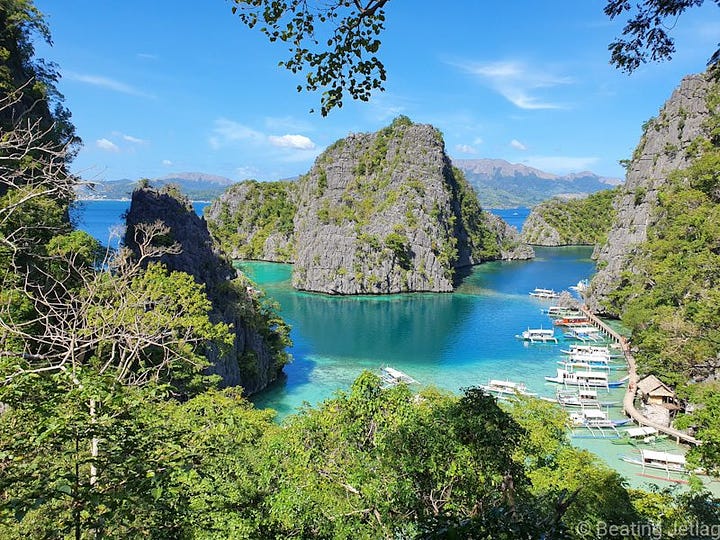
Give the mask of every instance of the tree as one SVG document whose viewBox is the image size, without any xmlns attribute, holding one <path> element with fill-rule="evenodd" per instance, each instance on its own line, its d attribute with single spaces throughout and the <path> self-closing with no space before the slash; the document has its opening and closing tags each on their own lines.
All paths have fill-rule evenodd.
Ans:
<svg viewBox="0 0 720 540">
<path fill-rule="evenodd" d="M 383 91 L 387 73 L 384 65 L 377 55 L 381 45 L 380 36 L 385 29 L 385 8 L 390 0 L 331 0 L 327 2 L 316 2 L 305 0 L 233 0 L 232 10 L 248 28 L 256 28 L 272 42 L 279 41 L 289 45 L 290 58 L 278 64 L 294 73 L 306 71 L 305 83 L 297 86 L 297 90 L 316 91 L 323 88 L 320 111 L 324 117 L 335 107 L 342 107 L 345 96 L 364 101 L 369 100 L 374 89 Z M 688 8 L 702 5 L 706 0 L 648 0 L 635 4 L 627 0 L 608 0 L 603 12 L 612 19 L 623 16 L 629 16 L 623 31 L 624 38 L 618 38 L 609 45 L 612 64 L 629 74 L 649 60 L 656 61 L 670 60 L 675 51 L 674 41 L 667 31 L 672 25 L 665 25 L 666 20 L 672 22 Z M 720 62 L 720 48 L 713 53 L 707 65 L 715 66 Z M 720 0 L 711 0 L 719 5 Z"/>
<path fill-rule="evenodd" d="M 321 99 L 321 113 L 324 117 L 335 107 L 341 108 L 346 93 L 354 99 L 368 100 L 373 90 L 383 90 L 383 83 L 386 79 L 386 68 L 376 55 L 382 45 L 378 37 L 384 29 L 385 15 L 383 8 L 389 0 L 335 0 L 325 3 L 316 3 L 305 0 L 233 0 L 232 12 L 249 28 L 258 28 L 271 42 L 280 41 L 289 45 L 290 57 L 279 64 L 296 74 L 307 69 L 304 86 L 299 84 L 297 90 L 315 91 L 321 88 L 326 88 Z"/>
<path fill-rule="evenodd" d="M 641 3 L 632 3 L 628 0 L 608 0 L 603 12 L 612 19 L 621 16 L 630 15 L 623 30 L 623 38 L 618 38 L 609 45 L 611 56 L 611 63 L 623 71 L 630 73 L 649 60 L 654 61 L 670 60 L 675 52 L 675 44 L 667 29 L 671 28 L 679 16 L 688 8 L 701 6 L 706 0 L 645 0 Z M 716 66 L 720 60 L 720 48 L 712 54 L 708 62 L 708 66 Z M 713 1 L 720 6 L 720 0 Z"/>
</svg>

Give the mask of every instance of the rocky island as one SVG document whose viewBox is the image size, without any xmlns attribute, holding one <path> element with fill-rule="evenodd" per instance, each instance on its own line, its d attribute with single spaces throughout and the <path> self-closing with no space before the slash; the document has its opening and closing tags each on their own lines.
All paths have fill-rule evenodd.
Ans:
<svg viewBox="0 0 720 540">
<path fill-rule="evenodd" d="M 293 285 L 296 289 L 333 294 L 380 294 L 423 291 L 448 292 L 454 290 L 456 269 L 496 259 L 526 259 L 533 256 L 532 249 L 520 243 L 516 232 L 482 209 L 474 192 L 459 169 L 453 168 L 444 148 L 444 142 L 439 130 L 429 125 L 415 124 L 405 117 L 399 117 L 389 126 L 373 134 L 354 134 L 333 144 L 318 157 L 312 169 L 296 183 L 244 183 L 233 187 L 208 209 L 207 216 L 212 231 L 229 253 L 264 260 L 294 262 Z"/>
<path fill-rule="evenodd" d="M 211 364 L 210 373 L 221 376 L 222 386 L 242 386 L 248 395 L 263 389 L 278 377 L 288 359 L 285 348 L 288 343 L 288 328 L 273 312 L 262 304 L 259 292 L 237 274 L 228 257 L 215 247 L 204 219 L 196 215 L 189 200 L 170 186 L 157 190 L 143 186 L 133 193 L 131 205 L 126 218 L 127 225 L 124 245 L 137 253 L 138 245 L 135 233 L 138 224 L 160 221 L 169 229 L 169 233 L 160 240 L 165 244 L 176 242 L 180 248 L 179 253 L 162 255 L 158 260 L 174 271 L 180 271 L 192 275 L 197 283 L 204 284 L 207 295 L 212 304 L 211 319 L 215 322 L 225 322 L 231 327 L 234 340 L 230 349 L 221 351 L 210 347 L 206 355 Z"/>
</svg>

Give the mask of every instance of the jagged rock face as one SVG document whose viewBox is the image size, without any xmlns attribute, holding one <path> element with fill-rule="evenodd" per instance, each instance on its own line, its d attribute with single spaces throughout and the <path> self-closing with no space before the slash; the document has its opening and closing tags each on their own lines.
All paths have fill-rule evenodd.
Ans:
<svg viewBox="0 0 720 540">
<path fill-rule="evenodd" d="M 500 259 L 505 260 L 525 260 L 534 258 L 535 254 L 533 248 L 522 240 L 519 232 L 513 227 L 497 216 L 488 212 L 483 213 L 485 226 L 495 238 L 500 248 Z"/>
<path fill-rule="evenodd" d="M 657 222 L 653 212 L 656 207 L 658 190 L 668 185 L 668 176 L 672 171 L 685 168 L 691 164 L 692 158 L 687 151 L 693 140 L 703 133 L 703 123 L 709 116 L 707 97 L 711 85 L 705 74 L 687 76 L 665 104 L 656 118 L 646 124 L 645 132 L 636 150 L 628 168 L 625 190 L 617 197 L 615 203 L 616 217 L 605 244 L 596 253 L 598 261 L 598 272 L 592 280 L 587 301 L 591 310 L 615 315 L 605 302 L 619 282 L 622 272 L 635 270 L 633 259 L 640 244 L 646 240 L 648 230 Z"/>
<path fill-rule="evenodd" d="M 564 245 L 560 232 L 556 228 L 549 224 L 539 212 L 532 210 L 523 225 L 522 234 L 523 241 L 529 244 L 543 246 L 549 246 L 551 247 Z"/>
<path fill-rule="evenodd" d="M 462 214 L 463 196 L 466 204 L 471 204 L 474 197 L 469 186 L 460 184 L 444 151 L 444 144 L 440 134 L 433 126 L 396 122 L 378 133 L 353 135 L 337 143 L 318 158 L 313 168 L 299 185 L 298 210 L 295 219 L 296 251 L 293 286 L 299 289 L 334 294 L 381 294 L 414 291 L 448 292 L 453 290 L 454 268 L 480 263 L 483 258 L 472 239 L 480 236 L 472 229 L 483 225 L 479 222 L 472 223 Z M 474 199 L 478 218 L 480 214 L 479 203 Z"/>
<path fill-rule="evenodd" d="M 219 375 L 224 386 L 242 386 L 248 395 L 261 390 L 277 378 L 282 368 L 263 334 L 263 329 L 257 327 L 257 307 L 250 291 L 244 285 L 238 286 L 229 281 L 238 276 L 227 257 L 215 248 L 204 219 L 196 215 L 189 201 L 176 194 L 163 193 L 149 188 L 137 189 L 133 194 L 130 209 L 126 218 L 127 229 L 124 244 L 138 255 L 138 247 L 135 237 L 136 226 L 140 223 L 151 223 L 160 220 L 170 229 L 170 241 L 178 242 L 182 250 L 179 254 L 163 255 L 159 260 L 171 270 L 185 272 L 193 276 L 196 282 L 205 284 L 208 297 L 212 303 L 211 319 L 215 322 L 224 322 L 232 326 L 235 339 L 232 347 L 222 355 L 215 347 L 208 347 L 207 356 L 211 364 L 210 373 Z M 247 365 L 253 359 L 253 365 Z"/>
<path fill-rule="evenodd" d="M 519 245 L 516 231 L 480 208 L 477 198 L 461 171 L 453 168 L 444 150 L 442 135 L 433 126 L 416 124 L 401 116 L 390 126 L 372 134 L 355 134 L 332 145 L 318 158 L 310 172 L 294 183 L 245 183 L 231 188 L 206 212 L 213 233 L 235 256 L 273 261 L 294 262 L 293 285 L 297 289 L 334 294 L 379 294 L 423 291 L 448 292 L 453 290 L 455 269 L 495 259 L 528 258 L 534 255 L 531 248 Z M 288 218 L 292 214 L 292 236 Z"/>
<path fill-rule="evenodd" d="M 205 212 L 213 236 L 219 240 L 233 259 L 248 259 L 278 262 L 294 262 L 294 229 L 293 220 L 296 210 L 297 182 L 265 182 L 247 181 L 233 185 L 219 198 L 206 208 Z"/>
</svg>

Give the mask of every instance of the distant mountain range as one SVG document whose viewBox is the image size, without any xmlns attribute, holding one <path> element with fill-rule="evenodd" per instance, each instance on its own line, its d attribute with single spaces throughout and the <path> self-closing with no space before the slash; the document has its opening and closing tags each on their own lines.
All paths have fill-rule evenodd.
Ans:
<svg viewBox="0 0 720 540">
<path fill-rule="evenodd" d="M 477 192 L 482 206 L 489 208 L 509 208 L 523 206 L 529 207 L 554 197 L 576 198 L 621 184 L 621 179 L 601 177 L 589 171 L 560 176 L 549 173 L 520 164 L 514 164 L 498 159 L 477 159 L 473 160 L 453 160 L 453 164 L 464 172 L 469 182 Z M 234 181 L 225 177 L 196 172 L 180 172 L 149 180 L 152 186 L 159 187 L 171 183 L 178 185 L 183 193 L 193 200 L 211 200 L 220 196 Z M 123 179 L 96 183 L 93 190 L 84 185 L 77 191 L 80 199 L 129 199 L 138 182 Z"/>
<path fill-rule="evenodd" d="M 498 208 L 509 208 L 521 206 L 533 206 L 554 197 L 576 198 L 621 184 L 622 179 L 601 177 L 589 171 L 560 176 L 520 164 L 514 164 L 498 159 L 475 159 L 471 160 L 457 159 L 452 163 L 464 172 L 469 182 L 476 191 L 483 207 Z"/>
<path fill-rule="evenodd" d="M 192 200 L 211 200 L 217 198 L 229 186 L 236 182 L 226 177 L 196 172 L 182 172 L 170 174 L 159 178 L 150 179 L 150 184 L 154 187 L 158 188 L 170 183 L 178 185 L 181 191 Z M 138 182 L 126 179 L 101 182 L 94 183 L 94 188 L 82 185 L 78 190 L 78 196 L 82 199 L 129 199 L 134 189 L 138 186 Z"/>
</svg>

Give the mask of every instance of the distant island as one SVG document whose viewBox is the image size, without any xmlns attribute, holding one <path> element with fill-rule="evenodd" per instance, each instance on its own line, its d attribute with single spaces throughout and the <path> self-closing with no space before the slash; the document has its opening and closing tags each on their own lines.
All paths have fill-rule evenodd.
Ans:
<svg viewBox="0 0 720 540">
<path fill-rule="evenodd" d="M 570 199 L 581 197 L 622 184 L 622 179 L 602 177 L 590 171 L 586 171 L 560 176 L 520 164 L 514 164 L 498 159 L 453 159 L 453 165 L 463 171 L 468 181 L 476 191 L 483 207 L 498 208 L 531 207 L 555 197 Z"/>
<path fill-rule="evenodd" d="M 531 207 L 554 197 L 579 198 L 598 191 L 611 188 L 622 183 L 621 179 L 601 177 L 589 171 L 560 176 L 549 173 L 520 164 L 514 164 L 498 159 L 478 159 L 474 160 L 452 160 L 452 164 L 463 172 L 468 181 L 478 195 L 481 205 L 485 208 L 496 208 Z M 148 180 L 153 187 L 161 188 L 169 184 L 176 184 L 184 195 L 194 201 L 209 201 L 217 199 L 229 187 L 238 182 L 226 177 L 199 172 L 178 172 Z M 93 183 L 93 188 L 83 184 L 76 189 L 80 200 L 129 200 L 134 190 L 139 187 L 139 180 L 122 179 Z"/>
</svg>

